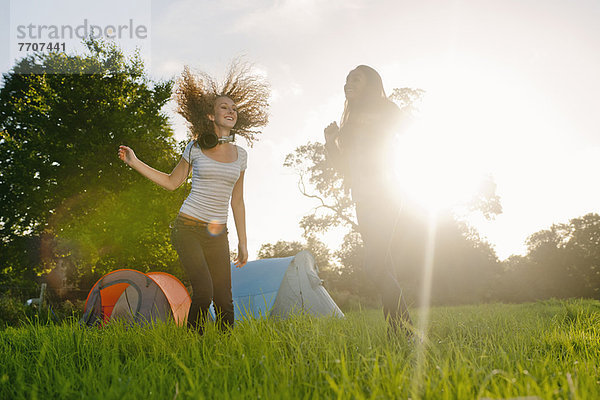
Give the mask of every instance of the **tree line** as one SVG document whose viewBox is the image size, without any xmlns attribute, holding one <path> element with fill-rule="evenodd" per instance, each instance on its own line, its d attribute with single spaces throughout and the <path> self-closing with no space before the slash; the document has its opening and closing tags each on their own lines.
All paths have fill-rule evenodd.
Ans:
<svg viewBox="0 0 600 400">
<path fill-rule="evenodd" d="M 176 141 L 163 108 L 171 98 L 173 81 L 154 82 L 149 78 L 139 57 L 127 59 L 117 47 L 89 40 L 85 55 L 44 54 L 23 58 L 5 75 L 0 93 L 0 287 L 4 293 L 19 287 L 34 287 L 38 277 L 59 267 L 68 273 L 66 278 L 73 293 L 84 294 L 101 275 L 119 268 L 133 268 L 143 271 L 159 270 L 171 273 L 186 282 L 170 242 L 168 227 L 190 186 L 168 193 L 129 171 L 116 157 L 116 148 L 123 143 L 133 147 L 140 156 L 159 169 L 170 169 L 176 162 L 182 145 Z M 483 240 L 473 228 L 450 212 L 441 213 L 435 223 L 434 235 L 416 205 L 407 204 L 410 211 L 398 217 L 399 232 L 412 232 L 392 239 L 393 256 L 406 260 L 405 267 L 397 272 L 409 299 L 417 305 L 423 284 L 424 253 L 429 242 L 432 253 L 432 303 L 437 304 L 457 304 L 487 301 L 528 301 L 552 297 L 598 297 L 600 288 L 600 215 L 589 214 L 533 234 L 527 241 L 528 253 L 500 262 L 491 244 Z M 315 200 L 315 209 L 299 221 L 304 241 L 267 243 L 260 248 L 259 258 L 292 256 L 306 247 L 314 254 L 327 288 L 339 299 L 345 297 L 367 304 L 378 299 L 365 271 L 360 236 L 357 229 L 352 202 L 339 175 L 329 166 L 322 143 L 306 143 L 287 156 L 284 165 L 298 173 L 300 193 Z M 469 204 L 472 210 L 491 218 L 503 211 L 491 179 Z M 395 89 L 390 97 L 409 113 L 424 93 L 418 89 Z M 346 231 L 341 247 L 332 251 L 322 242 L 322 235 L 335 226 Z M 61 70 L 62 74 L 46 72 Z"/>
</svg>

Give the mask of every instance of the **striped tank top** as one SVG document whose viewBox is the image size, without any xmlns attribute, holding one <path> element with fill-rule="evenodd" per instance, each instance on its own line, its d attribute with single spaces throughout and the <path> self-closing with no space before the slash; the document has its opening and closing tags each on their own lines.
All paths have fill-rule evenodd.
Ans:
<svg viewBox="0 0 600 400">
<path fill-rule="evenodd" d="M 239 178 L 241 172 L 247 168 L 247 152 L 242 148 L 236 145 L 238 156 L 236 161 L 228 163 L 220 162 L 206 156 L 193 140 L 186 147 L 183 153 L 183 158 L 192 166 L 192 185 L 190 193 L 180 208 L 180 212 L 207 222 L 223 224 L 227 223 L 229 204 L 232 193 L 233 187 Z"/>
</svg>

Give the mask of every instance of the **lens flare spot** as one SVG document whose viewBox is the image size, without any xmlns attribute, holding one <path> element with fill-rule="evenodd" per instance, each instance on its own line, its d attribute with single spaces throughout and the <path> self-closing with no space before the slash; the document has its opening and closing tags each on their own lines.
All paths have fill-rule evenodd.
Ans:
<svg viewBox="0 0 600 400">
<path fill-rule="evenodd" d="M 225 225 L 215 220 L 213 220 L 208 223 L 207 228 L 208 232 L 213 236 L 216 236 L 223 232 Z"/>
</svg>

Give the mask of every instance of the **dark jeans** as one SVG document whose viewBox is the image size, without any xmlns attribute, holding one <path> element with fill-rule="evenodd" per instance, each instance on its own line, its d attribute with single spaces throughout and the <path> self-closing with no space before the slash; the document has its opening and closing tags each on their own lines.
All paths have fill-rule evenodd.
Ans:
<svg viewBox="0 0 600 400">
<path fill-rule="evenodd" d="M 231 276 L 229 247 L 226 227 L 221 233 L 214 235 L 209 232 L 207 225 L 179 216 L 172 222 L 171 240 L 178 254 L 181 264 L 191 282 L 192 288 L 192 301 L 188 316 L 188 326 L 202 332 L 203 323 L 208 316 L 211 300 L 214 305 L 217 322 L 222 329 L 233 327 L 234 317 L 234 311 L 231 288 Z"/>
<path fill-rule="evenodd" d="M 401 222 L 400 211 L 390 206 L 391 203 L 383 204 L 379 201 L 366 202 L 356 202 L 356 211 L 359 228 L 364 245 L 365 253 L 365 272 L 373 280 L 381 295 L 384 315 L 390 326 L 395 331 L 399 329 L 407 330 L 406 324 L 411 324 L 408 308 L 402 294 L 402 289 L 396 277 L 396 270 L 402 267 L 402 263 L 407 261 L 398 250 L 402 245 L 402 235 L 412 235 L 411 231 L 406 232 Z"/>
</svg>

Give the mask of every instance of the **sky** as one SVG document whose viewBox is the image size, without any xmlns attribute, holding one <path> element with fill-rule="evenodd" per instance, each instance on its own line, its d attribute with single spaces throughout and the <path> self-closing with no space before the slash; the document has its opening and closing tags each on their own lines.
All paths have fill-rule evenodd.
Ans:
<svg viewBox="0 0 600 400">
<path fill-rule="evenodd" d="M 114 39 L 129 53 L 137 46 L 146 61 L 150 76 L 157 81 L 178 76 L 185 65 L 222 77 L 231 59 L 243 55 L 272 86 L 270 122 L 250 151 L 245 186 L 249 248 L 251 260 L 264 243 L 302 239 L 298 223 L 316 204 L 299 193 L 295 172 L 282 167 L 286 155 L 308 141 L 323 141 L 323 127 L 339 119 L 343 108 L 343 87 L 347 73 L 359 64 L 371 65 L 381 74 L 386 91 L 403 87 L 419 88 L 426 91 L 417 120 L 409 132 L 398 140 L 394 161 L 399 176 L 425 204 L 435 208 L 466 196 L 480 176 L 490 175 L 496 183 L 504 212 L 491 221 L 473 214 L 467 219 L 494 247 L 500 259 L 526 252 L 525 241 L 531 233 L 591 212 L 600 212 L 600 100 L 600 1 L 509 0 L 499 1 L 450 1 L 286 0 L 176 1 L 142 0 L 97 2 L 65 0 L 0 0 L 0 72 L 9 72 L 18 53 L 17 25 L 81 24 L 85 19 L 102 27 L 131 21 L 148 28 L 146 37 Z M 178 140 L 186 139 L 186 126 L 170 104 L 167 108 Z M 326 237 L 332 248 L 338 245 L 341 238 L 335 234 Z M 79 50 L 76 40 L 68 42 L 69 49 Z M 229 240 L 236 247 L 235 234 Z"/>
</svg>

